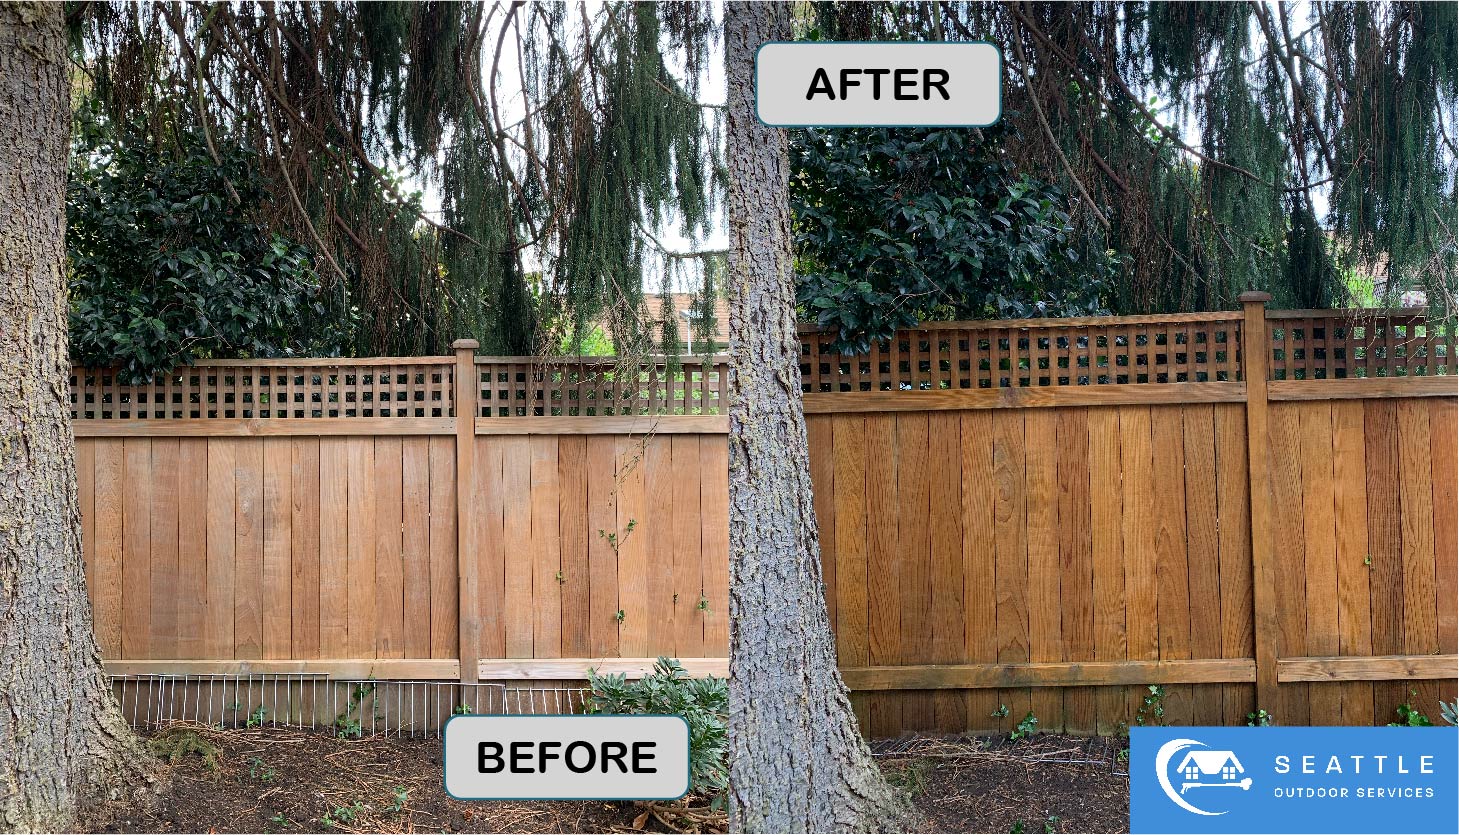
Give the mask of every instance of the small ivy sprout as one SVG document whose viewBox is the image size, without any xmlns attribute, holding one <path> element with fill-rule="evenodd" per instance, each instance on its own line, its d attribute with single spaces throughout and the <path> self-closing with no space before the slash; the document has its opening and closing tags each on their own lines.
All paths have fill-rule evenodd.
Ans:
<svg viewBox="0 0 1459 835">
<path fill-rule="evenodd" d="M 1003 718 L 1009 716 L 1009 707 L 1005 704 L 1000 704 L 998 708 L 993 711 L 989 716 L 993 718 Z"/>
<path fill-rule="evenodd" d="M 697 606 L 698 610 L 706 612 L 709 612 L 709 600 L 701 593 Z"/>
<path fill-rule="evenodd" d="M 555 573 L 555 578 L 556 582 L 560 585 L 565 583 L 565 574 L 560 570 Z"/>
<path fill-rule="evenodd" d="M 1364 565 L 1372 568 L 1373 562 L 1371 554 L 1367 554 L 1364 559 Z"/>
<path fill-rule="evenodd" d="M 624 610 L 620 609 L 616 611 L 614 616 L 615 620 L 620 624 L 624 623 L 625 618 L 625 614 Z"/>
</svg>

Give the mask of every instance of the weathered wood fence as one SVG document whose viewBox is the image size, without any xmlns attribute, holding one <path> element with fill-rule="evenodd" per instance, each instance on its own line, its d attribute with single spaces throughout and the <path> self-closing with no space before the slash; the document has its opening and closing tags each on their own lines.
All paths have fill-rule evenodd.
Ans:
<svg viewBox="0 0 1459 835">
<path fill-rule="evenodd" d="M 1240 723 L 1260 705 L 1286 723 L 1384 723 L 1413 688 L 1422 707 L 1455 695 L 1456 389 L 1454 335 L 1410 311 L 1385 317 L 1330 311 L 1266 312 L 1257 298 L 1236 313 L 951 324 L 906 332 L 859 358 L 830 354 L 828 334 L 803 333 L 802 372 L 829 608 L 854 702 L 870 732 L 1005 727 L 1034 711 L 1043 727 L 1105 732 L 1134 721 L 1147 684 L 1165 684 L 1171 721 Z M 134 386 L 106 371 L 76 370 L 72 385 L 85 555 L 98 635 L 113 673 L 318 673 L 344 678 L 485 681 L 580 679 L 586 665 L 635 672 L 660 653 L 680 656 L 693 670 L 723 672 L 727 643 L 727 373 L 721 357 L 618 365 L 609 360 L 476 357 L 469 341 L 452 357 L 207 362 Z M 1256 332 L 1263 350 L 1245 350 L 1244 336 Z"/>
</svg>

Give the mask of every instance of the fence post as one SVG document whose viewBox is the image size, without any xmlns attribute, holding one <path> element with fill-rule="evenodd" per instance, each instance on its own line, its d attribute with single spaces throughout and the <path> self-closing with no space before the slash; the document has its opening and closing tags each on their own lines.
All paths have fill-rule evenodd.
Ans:
<svg viewBox="0 0 1459 835">
<path fill-rule="evenodd" d="M 475 494 L 475 419 L 479 411 L 479 387 L 475 361 L 475 351 L 480 345 L 475 339 L 458 339 L 453 344 L 455 358 L 453 399 L 455 416 L 458 595 L 458 654 L 461 683 L 476 683 L 479 677 L 480 637 L 480 611 L 478 597 L 477 560 L 478 549 L 471 514 L 471 502 Z"/>
<path fill-rule="evenodd" d="M 1246 387 L 1246 409 L 1249 482 L 1250 527 L 1253 575 L 1253 628 L 1255 647 L 1257 709 L 1278 712 L 1277 647 L 1277 608 L 1275 594 L 1274 542 L 1272 529 L 1268 416 L 1268 385 L 1271 349 L 1265 306 L 1272 296 L 1262 291 L 1246 291 L 1239 296 L 1244 313 L 1241 336 L 1241 366 Z"/>
</svg>

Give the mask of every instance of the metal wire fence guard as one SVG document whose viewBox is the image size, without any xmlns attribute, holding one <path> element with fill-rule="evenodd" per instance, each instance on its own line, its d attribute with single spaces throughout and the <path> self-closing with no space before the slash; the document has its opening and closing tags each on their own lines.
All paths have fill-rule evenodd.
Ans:
<svg viewBox="0 0 1459 835">
<path fill-rule="evenodd" d="M 224 728 L 287 728 L 326 731 L 347 738 L 374 736 L 421 738 L 439 737 L 447 720 L 453 715 L 477 713 L 515 715 L 572 714 L 584 712 L 586 691 L 572 687 L 514 687 L 492 683 L 464 684 L 444 681 L 341 679 L 308 674 L 209 675 L 112 675 L 111 686 L 125 717 L 137 729 L 150 729 L 169 722 L 186 721 Z"/>
</svg>

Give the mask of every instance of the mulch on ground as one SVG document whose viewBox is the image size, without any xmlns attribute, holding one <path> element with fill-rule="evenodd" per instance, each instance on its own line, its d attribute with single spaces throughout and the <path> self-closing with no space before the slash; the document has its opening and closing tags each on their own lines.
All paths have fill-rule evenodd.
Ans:
<svg viewBox="0 0 1459 835">
<path fill-rule="evenodd" d="M 908 743 L 874 746 L 875 750 L 900 749 L 897 753 L 878 758 L 889 779 L 910 791 L 929 832 L 1050 833 L 1129 832 L 1128 776 L 1119 754 L 1123 741 L 1083 739 L 1040 734 L 1030 739 L 1011 743 L 1000 737 L 959 738 L 916 738 Z"/>
<path fill-rule="evenodd" d="M 209 764 L 194 744 L 184 744 L 175 762 L 164 762 L 159 793 L 151 807 L 123 813 L 100 832 L 316 832 L 339 833 L 400 832 L 674 832 L 633 803 L 577 802 L 483 802 L 454 800 L 443 792 L 440 740 L 372 737 L 344 740 L 324 733 L 261 729 L 218 730 L 189 724 L 171 731 L 174 738 L 189 732 L 217 747 L 215 761 Z M 1013 745 L 997 739 L 917 739 L 878 744 L 879 760 L 891 780 L 911 791 L 928 832 L 1124 832 L 1128 825 L 1128 781 L 1110 761 L 1088 756 L 1089 741 L 1042 735 Z"/>
</svg>

